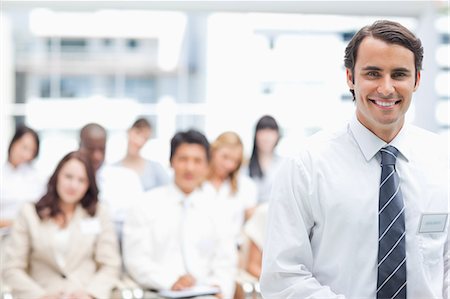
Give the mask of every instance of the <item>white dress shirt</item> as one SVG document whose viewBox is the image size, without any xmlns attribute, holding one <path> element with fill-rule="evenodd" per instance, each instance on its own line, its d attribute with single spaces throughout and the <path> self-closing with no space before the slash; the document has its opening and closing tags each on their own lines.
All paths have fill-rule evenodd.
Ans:
<svg viewBox="0 0 450 299">
<path fill-rule="evenodd" d="M 224 226 L 224 230 L 229 233 L 238 241 L 245 219 L 245 210 L 254 207 L 257 203 L 257 189 L 255 183 L 250 178 L 245 175 L 239 175 L 238 180 L 238 190 L 232 195 L 231 187 L 229 179 L 225 180 L 218 189 L 208 181 L 205 182 L 203 186 L 205 192 L 209 193 L 208 198 L 215 200 L 220 212 L 217 216 L 221 217 L 222 223 Z"/>
<path fill-rule="evenodd" d="M 27 202 L 36 202 L 45 192 L 46 188 L 47 178 L 37 171 L 32 165 L 27 163 L 20 165 L 15 169 L 10 163 L 6 162 L 1 169 L 0 200 L 0 218 L 13 220 L 16 216 L 22 205 Z"/>
<path fill-rule="evenodd" d="M 186 196 L 172 183 L 148 191 L 137 205 L 131 209 L 124 226 L 123 245 L 123 251 L 125 266 L 132 277 L 141 285 L 148 288 L 159 290 L 168 290 L 181 276 L 189 273 L 195 278 L 198 285 L 216 285 L 220 287 L 225 298 L 232 298 L 234 291 L 234 278 L 236 271 L 236 253 L 233 240 L 226 234 L 221 231 L 221 227 L 217 222 L 214 202 L 205 197 L 205 192 L 199 189 Z"/>
<path fill-rule="evenodd" d="M 96 178 L 99 190 L 99 200 L 105 205 L 109 207 L 111 216 L 116 225 L 121 225 L 128 210 L 143 194 L 142 186 L 138 175 L 133 170 L 120 166 L 104 165 L 96 172 Z"/>
<path fill-rule="evenodd" d="M 367 129 L 354 118 L 346 129 L 332 133 L 322 132 L 313 137 L 298 157 L 284 164 L 272 191 L 269 213 L 268 233 L 264 249 L 261 288 L 264 298 L 376 298 L 377 272 L 379 188 L 381 171 L 379 150 L 387 144 Z M 400 152 L 396 165 L 405 204 L 407 272 L 407 298 L 448 298 L 449 286 L 449 272 L 448 221 L 443 225 L 444 231 L 433 233 L 418 233 L 422 215 L 429 213 L 447 214 L 449 210 L 449 147 L 434 134 L 406 124 L 390 145 L 395 146 Z"/>
<path fill-rule="evenodd" d="M 169 183 L 170 179 L 168 174 L 161 164 L 158 162 L 150 160 L 145 160 L 145 164 L 143 172 L 139 176 L 143 189 L 143 191 L 149 191 L 149 190 Z M 117 166 L 126 167 L 121 160 L 120 162 L 116 163 Z"/>
</svg>

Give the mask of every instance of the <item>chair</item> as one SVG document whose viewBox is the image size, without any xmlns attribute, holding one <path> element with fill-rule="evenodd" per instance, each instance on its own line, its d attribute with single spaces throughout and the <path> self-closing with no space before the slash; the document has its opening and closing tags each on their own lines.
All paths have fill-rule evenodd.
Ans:
<svg viewBox="0 0 450 299">
<path fill-rule="evenodd" d="M 241 235 L 241 244 L 239 247 L 238 259 L 239 257 L 238 272 L 236 278 L 236 289 L 234 299 L 261 299 L 262 297 L 260 292 L 259 279 L 246 271 L 246 267 L 248 259 L 250 240 L 248 236 L 243 232 Z"/>
</svg>

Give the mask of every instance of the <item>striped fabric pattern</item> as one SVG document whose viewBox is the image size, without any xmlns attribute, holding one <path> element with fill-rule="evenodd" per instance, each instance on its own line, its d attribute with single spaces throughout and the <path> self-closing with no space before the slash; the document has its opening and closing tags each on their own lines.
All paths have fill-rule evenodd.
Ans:
<svg viewBox="0 0 450 299">
<path fill-rule="evenodd" d="M 378 259 L 377 298 L 406 298 L 407 285 L 406 268 L 405 226 L 405 208 L 399 182 L 399 178 L 395 167 L 398 151 L 394 146 L 388 146 L 380 150 L 381 156 L 381 164 L 382 170 L 381 175 L 379 195 L 379 236 Z"/>
</svg>

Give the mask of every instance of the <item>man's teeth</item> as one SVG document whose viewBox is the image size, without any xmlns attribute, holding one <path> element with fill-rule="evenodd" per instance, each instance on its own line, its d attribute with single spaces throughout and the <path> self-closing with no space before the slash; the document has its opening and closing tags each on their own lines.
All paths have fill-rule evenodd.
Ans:
<svg viewBox="0 0 450 299">
<path fill-rule="evenodd" d="M 395 101 L 390 102 L 376 101 L 375 102 L 376 104 L 380 106 L 387 107 L 389 107 L 395 105 Z"/>
</svg>

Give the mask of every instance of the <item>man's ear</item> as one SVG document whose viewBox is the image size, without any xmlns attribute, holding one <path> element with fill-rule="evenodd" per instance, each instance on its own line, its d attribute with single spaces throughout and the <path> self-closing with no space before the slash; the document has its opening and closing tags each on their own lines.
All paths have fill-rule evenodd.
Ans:
<svg viewBox="0 0 450 299">
<path fill-rule="evenodd" d="M 346 72 L 347 84 L 349 88 L 353 90 L 354 88 L 354 79 L 352 71 L 350 69 L 346 68 Z"/>
<path fill-rule="evenodd" d="M 414 89 L 413 88 L 414 92 L 418 89 L 420 82 L 421 77 L 421 73 L 419 70 L 417 73 Z"/>
</svg>

